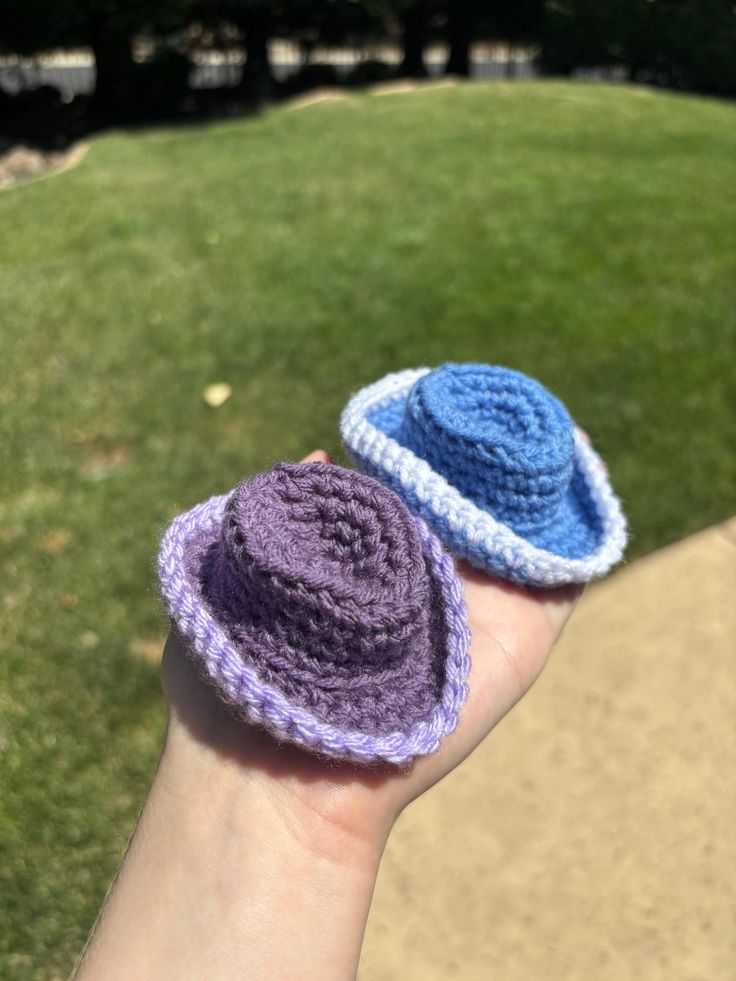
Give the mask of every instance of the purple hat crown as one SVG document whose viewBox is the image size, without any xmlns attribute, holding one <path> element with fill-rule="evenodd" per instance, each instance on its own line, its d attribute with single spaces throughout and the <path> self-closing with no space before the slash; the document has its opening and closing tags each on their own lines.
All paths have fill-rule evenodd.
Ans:
<svg viewBox="0 0 736 981">
<path fill-rule="evenodd" d="M 303 465 L 282 464 L 239 485 L 226 500 L 219 535 L 200 551 L 192 549 L 189 560 L 208 608 L 265 681 L 318 718 L 344 728 L 379 734 L 406 730 L 429 715 L 443 693 L 446 632 L 441 592 L 429 568 L 415 520 L 394 493 L 370 478 L 332 465 L 314 463 Z"/>
</svg>

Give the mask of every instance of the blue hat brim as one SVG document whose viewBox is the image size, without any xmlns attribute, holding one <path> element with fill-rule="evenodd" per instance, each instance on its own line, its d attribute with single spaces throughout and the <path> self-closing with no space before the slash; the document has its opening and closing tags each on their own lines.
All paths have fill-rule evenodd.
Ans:
<svg viewBox="0 0 736 981">
<path fill-rule="evenodd" d="M 388 484 L 402 497 L 413 512 L 424 518 L 450 550 L 481 569 L 519 583 L 546 587 L 586 581 L 603 575 L 621 559 L 626 542 L 626 525 L 621 506 L 613 491 L 604 465 L 581 430 L 574 430 L 574 472 L 572 482 L 554 523 L 533 536 L 522 537 L 461 494 L 459 490 L 402 442 L 402 422 L 407 398 L 414 383 L 431 369 L 423 368 L 394 373 L 358 392 L 349 402 L 341 417 L 341 435 L 347 450 L 359 468 Z"/>
</svg>

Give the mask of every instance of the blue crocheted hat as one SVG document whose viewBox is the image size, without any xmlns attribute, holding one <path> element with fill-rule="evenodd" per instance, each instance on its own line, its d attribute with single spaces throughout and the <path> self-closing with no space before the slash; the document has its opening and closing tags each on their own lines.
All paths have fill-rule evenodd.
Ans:
<svg viewBox="0 0 736 981">
<path fill-rule="evenodd" d="M 477 364 L 447 364 L 437 369 L 414 369 L 392 374 L 356 393 L 343 411 L 340 430 L 346 449 L 359 467 L 395 489 L 414 512 L 424 518 L 452 551 L 482 569 L 518 583 L 548 587 L 589 580 L 602 575 L 621 559 L 626 542 L 626 522 L 603 464 L 560 401 L 535 380 L 507 368 Z"/>
</svg>

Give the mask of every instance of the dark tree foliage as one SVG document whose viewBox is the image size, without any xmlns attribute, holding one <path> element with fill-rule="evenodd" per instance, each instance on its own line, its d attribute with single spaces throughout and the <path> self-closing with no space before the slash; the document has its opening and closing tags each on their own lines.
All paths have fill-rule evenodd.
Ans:
<svg viewBox="0 0 736 981">
<path fill-rule="evenodd" d="M 490 12 L 493 20 L 494 32 L 495 37 L 510 44 L 530 44 L 538 40 L 544 16 L 544 0 L 518 0 L 518 2 L 508 2 L 508 0 L 498 0 L 490 5 Z"/>
<path fill-rule="evenodd" d="M 475 25 L 483 9 L 488 5 L 471 0 L 457 0 L 447 4 L 447 41 L 449 45 L 449 54 L 445 70 L 447 74 L 466 76 L 470 75 L 470 49 L 473 38 Z"/>
<path fill-rule="evenodd" d="M 729 0 L 689 0 L 682 2 L 660 0 L 662 22 L 661 31 L 665 83 L 681 88 L 720 95 L 736 95 L 736 6 Z"/>
<path fill-rule="evenodd" d="M 446 70 L 448 74 L 466 75 L 470 74 L 470 56 L 472 43 L 479 39 L 503 42 L 509 45 L 534 44 L 538 39 L 544 14 L 544 0 L 463 0 L 448 2 L 444 4 L 446 20 L 446 38 L 450 48 Z"/>
<path fill-rule="evenodd" d="M 427 77 L 427 71 L 424 59 L 424 51 L 427 41 L 427 34 L 431 15 L 435 6 L 430 0 L 418 0 L 418 2 L 409 2 L 398 6 L 397 19 L 401 29 L 401 39 L 403 55 L 399 70 L 399 75 L 416 78 Z"/>
<path fill-rule="evenodd" d="M 319 45 L 363 45 L 390 37 L 399 40 L 403 52 L 398 74 L 419 77 L 427 75 L 424 53 L 428 42 L 442 38 L 448 45 L 447 73 L 469 75 L 472 43 L 478 39 L 541 46 L 540 64 L 545 72 L 565 75 L 584 67 L 624 66 L 632 80 L 723 95 L 736 95 L 736 15 L 733 0 L 473 0 L 257 0 L 54 0 L 0 0 L 0 52 L 28 55 L 54 48 L 86 46 L 93 50 L 98 78 L 91 108 L 91 123 L 169 114 L 194 101 L 189 97 L 187 48 L 208 42 L 215 48 L 236 44 L 247 54 L 242 82 L 235 97 L 245 102 L 260 102 L 279 93 L 269 61 L 269 41 L 288 37 L 300 46 L 305 63 L 293 84 L 279 87 L 284 93 L 337 75 L 308 64 L 310 53 Z M 350 82 L 359 85 L 395 70 L 374 60 L 351 73 Z M 148 43 L 148 57 L 141 65 L 134 57 L 135 43 L 143 37 Z M 50 91 L 39 94 L 35 101 L 58 112 Z M 11 99 L 1 96 L 0 111 Z M 24 115 L 18 102 L 15 117 Z"/>
<path fill-rule="evenodd" d="M 568 75 L 577 68 L 616 65 L 626 66 L 630 80 L 723 95 L 736 95 L 736 8 L 731 0 L 609 0 L 605 5 L 592 0 L 558 0 L 547 3 L 541 37 L 541 65 L 546 72 Z"/>
<path fill-rule="evenodd" d="M 108 118 L 129 115 L 146 96 L 146 79 L 151 73 L 141 69 L 133 60 L 133 40 L 141 34 L 165 36 L 185 23 L 189 15 L 189 4 L 183 0 L 61 0 L 49 4 L 44 0 L 4 0 L 0 7 L 0 50 L 26 55 L 54 48 L 86 46 L 92 49 L 95 58 L 97 79 L 94 97 L 94 110 L 97 115 Z M 171 75 L 173 59 L 164 55 L 161 76 Z"/>
<path fill-rule="evenodd" d="M 360 44 L 369 38 L 378 40 L 384 36 L 386 21 L 391 11 L 387 0 L 332 0 L 326 3 L 316 3 L 311 0 L 283 0 L 277 3 L 266 0 L 194 0 L 191 16 L 209 31 L 216 44 L 221 45 L 223 36 L 227 37 L 229 45 L 235 41 L 244 48 L 246 57 L 241 90 L 257 103 L 275 94 L 276 86 L 268 54 L 268 43 L 275 38 L 288 38 L 300 46 L 305 62 L 317 45 Z M 286 92 L 297 91 L 308 78 L 327 77 L 327 72 L 307 71 L 305 66 L 293 83 L 282 88 Z"/>
</svg>

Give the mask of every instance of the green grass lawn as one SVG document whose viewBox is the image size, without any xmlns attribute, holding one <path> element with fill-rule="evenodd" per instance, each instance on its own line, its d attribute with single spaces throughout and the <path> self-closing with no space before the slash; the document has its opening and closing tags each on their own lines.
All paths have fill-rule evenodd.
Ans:
<svg viewBox="0 0 736 981">
<path fill-rule="evenodd" d="M 0 977 L 59 979 L 71 968 L 118 862 L 155 764 L 164 721 L 154 656 L 163 627 L 156 596 L 154 562 L 159 535 L 173 513 L 281 459 L 295 458 L 317 445 L 337 451 L 336 417 L 350 392 L 390 370 L 454 359 L 502 363 L 535 375 L 561 396 L 604 454 L 630 517 L 635 556 L 732 513 L 735 474 L 733 381 L 736 317 L 736 111 L 734 105 L 634 89 L 562 83 L 496 83 L 380 97 L 368 95 L 233 123 L 101 136 L 77 169 L 0 195 L 1 470 L 0 517 L 3 593 L 0 645 Z M 233 397 L 217 411 L 202 403 L 202 388 L 220 380 L 232 385 Z"/>
</svg>

